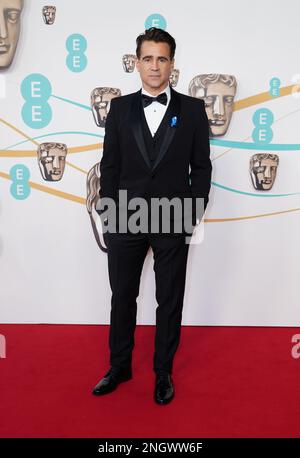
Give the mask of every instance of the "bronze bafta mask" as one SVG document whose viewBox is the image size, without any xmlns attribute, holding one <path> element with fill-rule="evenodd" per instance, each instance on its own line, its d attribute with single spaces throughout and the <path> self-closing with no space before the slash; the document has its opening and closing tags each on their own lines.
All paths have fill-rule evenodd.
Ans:
<svg viewBox="0 0 300 458">
<path fill-rule="evenodd" d="M 51 25 L 55 22 L 56 12 L 56 7 L 54 6 L 44 6 L 42 10 L 42 13 L 45 24 L 50 25 Z"/>
<path fill-rule="evenodd" d="M 19 37 L 20 31 L 20 25 L 21 13 L 23 6 L 23 0 L 0 0 L 0 70 L 8 68 L 12 62 L 14 57 Z"/>
<path fill-rule="evenodd" d="M 172 87 L 176 87 L 178 83 L 180 71 L 179 69 L 173 69 L 170 76 L 169 80 L 170 84 Z"/>
<path fill-rule="evenodd" d="M 198 98 L 203 99 L 205 103 L 205 107 L 209 122 L 211 134 L 213 136 L 221 136 L 226 134 L 231 118 L 233 110 L 234 99 L 236 92 L 237 84 L 236 79 L 233 75 L 221 74 L 202 74 L 194 77 L 189 85 L 189 95 Z"/>
<path fill-rule="evenodd" d="M 253 155 L 250 159 L 250 172 L 251 178 L 253 185 L 256 190 L 265 191 L 270 190 L 274 183 L 276 177 L 277 169 L 279 162 L 279 156 L 275 154 L 263 153 Z"/>
<path fill-rule="evenodd" d="M 91 94 L 91 106 L 93 114 L 94 119 L 97 126 L 101 127 L 105 127 L 107 117 L 110 107 L 110 103 L 113 98 L 121 96 L 121 92 L 119 88 L 103 87 L 98 87 L 93 90 Z"/>
<path fill-rule="evenodd" d="M 126 73 L 131 73 L 134 71 L 135 67 L 136 59 L 137 59 L 135 55 L 133 54 L 125 54 L 124 56 L 123 54 L 122 60 L 123 68 Z"/>
<path fill-rule="evenodd" d="M 39 167 L 43 178 L 47 181 L 59 181 L 62 177 L 64 172 L 66 155 L 67 155 L 67 145 L 62 143 L 53 143 L 43 143 L 39 145 L 37 153 Z"/>
<path fill-rule="evenodd" d="M 90 170 L 87 177 L 87 195 L 86 204 L 87 210 L 89 214 L 94 235 L 97 243 L 99 247 L 103 252 L 107 252 L 107 250 L 103 235 L 102 227 L 102 223 L 99 215 L 97 212 L 97 206 L 100 200 L 99 192 L 100 188 L 100 163 L 96 163 Z"/>
</svg>

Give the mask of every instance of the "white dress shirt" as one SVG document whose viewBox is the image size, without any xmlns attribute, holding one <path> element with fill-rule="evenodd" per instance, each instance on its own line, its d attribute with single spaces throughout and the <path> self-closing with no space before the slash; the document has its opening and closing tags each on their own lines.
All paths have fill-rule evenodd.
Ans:
<svg viewBox="0 0 300 458">
<path fill-rule="evenodd" d="M 167 93 L 167 103 L 168 104 L 164 105 L 156 101 L 152 102 L 151 104 L 144 108 L 145 117 L 150 131 L 153 137 L 154 136 L 164 116 L 170 102 L 171 95 L 170 90 L 169 84 L 164 90 L 159 93 Z M 142 87 L 142 94 L 152 97 L 154 96 L 148 92 Z"/>
</svg>

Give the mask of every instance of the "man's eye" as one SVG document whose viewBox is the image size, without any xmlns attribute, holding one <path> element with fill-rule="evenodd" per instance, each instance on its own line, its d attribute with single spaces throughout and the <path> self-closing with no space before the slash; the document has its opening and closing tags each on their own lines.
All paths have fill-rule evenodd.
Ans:
<svg viewBox="0 0 300 458">
<path fill-rule="evenodd" d="M 13 23 L 16 23 L 18 20 L 19 16 L 19 12 L 15 11 L 7 11 L 6 15 L 8 20 Z"/>
<path fill-rule="evenodd" d="M 49 156 L 45 158 L 45 162 L 48 163 L 53 162 L 53 157 L 49 157 Z"/>
<path fill-rule="evenodd" d="M 255 168 L 256 172 L 260 173 L 264 172 L 265 168 L 264 166 L 260 166 Z"/>
<path fill-rule="evenodd" d="M 66 160 L 65 159 L 65 156 L 61 156 L 58 158 L 62 161 Z"/>
</svg>

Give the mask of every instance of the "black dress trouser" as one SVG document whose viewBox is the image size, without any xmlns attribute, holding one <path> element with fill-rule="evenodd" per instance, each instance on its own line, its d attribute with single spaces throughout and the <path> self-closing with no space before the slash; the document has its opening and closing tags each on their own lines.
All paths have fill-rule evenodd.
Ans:
<svg viewBox="0 0 300 458">
<path fill-rule="evenodd" d="M 182 312 L 184 296 L 187 260 L 189 245 L 184 234 L 169 235 L 165 234 L 137 233 L 108 233 L 104 235 L 108 251 L 108 265 L 110 286 L 112 291 L 109 340 L 110 356 L 110 365 L 121 367 L 130 367 L 132 362 L 132 351 L 134 347 L 134 334 L 136 323 L 137 304 L 136 300 L 139 294 L 140 281 L 143 264 L 149 248 L 153 249 L 156 289 L 156 298 L 158 305 L 156 309 L 156 321 L 155 348 L 153 364 L 153 370 L 157 373 L 164 371 L 172 373 L 173 359 L 179 343 L 180 337 Z"/>
</svg>

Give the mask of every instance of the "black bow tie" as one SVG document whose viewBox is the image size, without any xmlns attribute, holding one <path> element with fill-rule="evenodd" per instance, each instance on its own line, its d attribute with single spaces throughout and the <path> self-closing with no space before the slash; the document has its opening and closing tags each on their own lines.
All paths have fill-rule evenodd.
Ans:
<svg viewBox="0 0 300 458">
<path fill-rule="evenodd" d="M 156 101 L 164 105 L 168 104 L 167 103 L 168 97 L 167 99 L 167 95 L 165 92 L 160 94 L 156 97 L 152 97 L 142 93 L 142 103 L 144 108 L 148 106 L 154 101 Z"/>
</svg>

